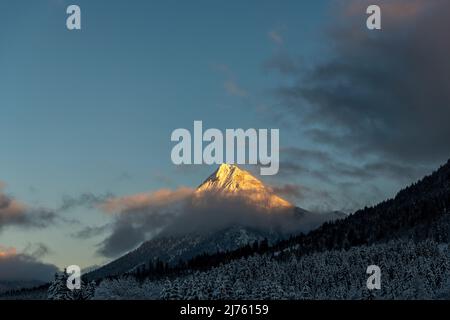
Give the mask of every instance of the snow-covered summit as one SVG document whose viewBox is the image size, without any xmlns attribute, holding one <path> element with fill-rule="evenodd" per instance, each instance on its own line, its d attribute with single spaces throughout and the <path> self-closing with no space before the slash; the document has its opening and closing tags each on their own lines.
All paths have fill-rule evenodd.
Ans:
<svg viewBox="0 0 450 320">
<path fill-rule="evenodd" d="M 262 182 L 256 178 L 247 171 L 241 169 L 235 165 L 225 164 L 221 164 L 219 168 L 198 187 L 195 193 L 199 196 L 203 195 L 205 193 L 211 193 L 218 194 L 222 196 L 232 196 L 234 195 L 244 197 L 259 206 L 262 206 L 268 209 L 294 207 L 289 202 L 274 194 L 271 188 L 268 187 Z"/>
</svg>

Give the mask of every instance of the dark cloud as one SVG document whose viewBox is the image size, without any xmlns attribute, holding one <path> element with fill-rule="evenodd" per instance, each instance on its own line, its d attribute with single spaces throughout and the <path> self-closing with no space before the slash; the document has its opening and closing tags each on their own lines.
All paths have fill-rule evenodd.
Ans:
<svg viewBox="0 0 450 320">
<path fill-rule="evenodd" d="M 145 240 L 154 236 L 173 221 L 180 213 L 185 200 L 192 194 L 193 190 L 188 188 L 180 188 L 176 190 L 163 189 L 153 192 L 143 193 L 124 197 L 110 198 L 103 203 L 99 207 L 109 214 L 113 215 L 114 219 L 112 225 L 107 227 L 112 229 L 111 233 L 99 246 L 98 253 L 103 256 L 110 257 L 115 257 L 137 246 Z"/>
<path fill-rule="evenodd" d="M 64 196 L 62 200 L 62 204 L 58 211 L 68 211 L 77 207 L 92 208 L 99 204 L 103 203 L 107 200 L 115 196 L 111 193 L 100 194 L 98 195 L 87 192 L 89 193 L 84 193 L 76 197 L 68 196 Z"/>
<path fill-rule="evenodd" d="M 0 183 L 0 230 L 4 227 L 9 226 L 43 228 L 53 223 L 57 220 L 57 216 L 54 211 L 41 208 L 33 208 L 29 207 L 3 192 L 4 184 Z"/>
<path fill-rule="evenodd" d="M 164 210 L 164 211 L 140 209 L 125 214 L 123 213 L 113 222 L 111 234 L 103 241 L 99 245 L 98 253 L 103 256 L 108 257 L 115 257 L 136 247 L 144 241 L 153 237 L 163 228 L 167 226 L 170 222 L 174 220 L 175 214 Z"/>
<path fill-rule="evenodd" d="M 278 52 L 264 64 L 264 69 L 278 72 L 283 82 L 271 91 L 276 99 L 274 107 L 269 110 L 271 119 L 279 119 L 279 124 L 291 135 L 299 135 L 299 144 L 294 148 L 280 149 L 280 161 L 279 183 L 299 184 L 306 188 L 299 199 L 307 203 L 307 208 L 311 209 L 324 206 L 330 209 L 352 211 L 392 196 L 400 189 L 427 174 L 450 158 L 450 121 L 450 43 L 447 39 L 450 28 L 450 1 L 434 1 L 414 0 L 380 1 L 350 0 L 331 4 L 334 17 L 325 28 L 324 50 L 310 61 L 298 52 Z M 379 4 L 382 11 L 382 31 L 371 31 L 366 28 L 366 9 L 369 4 Z"/>
<path fill-rule="evenodd" d="M 333 21 L 329 35 L 330 51 L 324 54 L 323 62 L 308 69 L 299 69 L 288 56 L 271 62 L 272 68 L 278 68 L 283 74 L 295 74 L 297 80 L 290 85 L 278 87 L 277 92 L 290 116 L 297 115 L 300 127 L 306 128 L 306 133 L 315 143 L 346 151 L 354 158 L 364 160 L 373 157 L 384 160 L 392 165 L 377 165 L 370 168 L 387 172 L 401 172 L 403 164 L 434 166 L 448 159 L 450 155 L 450 145 L 447 140 L 450 135 L 450 58 L 450 43 L 447 38 L 450 27 L 450 1 L 408 1 L 398 0 L 394 5 L 392 1 L 351 1 L 343 3 L 337 21 Z M 370 31 L 365 28 L 365 7 L 376 2 L 381 6 L 383 15 L 382 31 Z M 364 172 L 353 172 L 359 176 Z"/>
<path fill-rule="evenodd" d="M 33 244 L 28 244 L 23 251 L 23 253 L 32 257 L 36 259 L 40 259 L 46 256 L 51 253 L 52 253 L 51 249 L 46 245 L 42 243 L 35 243 Z"/>
<path fill-rule="evenodd" d="M 279 178 L 285 182 L 287 178 L 291 181 L 288 185 L 293 192 L 298 192 L 297 197 L 293 198 L 299 206 L 305 207 L 313 211 L 332 211 L 337 210 L 352 212 L 360 208 L 386 199 L 399 189 L 420 177 L 427 172 L 427 168 L 420 165 L 400 164 L 384 159 L 373 159 L 365 161 L 355 161 L 334 155 L 333 151 L 316 150 L 291 147 L 280 150 L 281 158 Z M 283 193 L 283 184 L 280 188 L 274 187 L 275 191 Z M 295 183 L 294 177 L 298 177 L 300 181 L 299 185 Z M 290 192 L 289 188 L 285 191 Z"/>
<path fill-rule="evenodd" d="M 106 225 L 98 226 L 87 226 L 81 230 L 80 230 L 70 235 L 74 238 L 81 239 L 87 239 L 98 236 L 103 234 L 110 229 L 111 229 L 112 225 L 110 224 L 104 224 Z"/>
<path fill-rule="evenodd" d="M 38 244 L 38 248 L 30 254 L 24 253 L 16 253 L 15 249 L 11 248 L 4 248 L 0 246 L 0 281 L 30 281 L 34 280 L 43 281 L 47 281 L 51 280 L 58 268 L 51 264 L 47 264 L 39 260 L 39 257 L 48 252 L 48 248 Z"/>
<path fill-rule="evenodd" d="M 24 227 L 41 228 L 45 228 L 57 222 L 58 218 L 57 214 L 52 210 L 41 208 L 31 208 L 25 212 L 23 219 L 20 219 L 18 225 Z"/>
<path fill-rule="evenodd" d="M 283 184 L 285 185 L 276 186 L 272 187 L 273 192 L 278 195 L 283 196 L 289 199 L 300 199 L 304 196 L 303 191 L 304 188 L 302 186 L 294 184 Z"/>
<path fill-rule="evenodd" d="M 100 247 L 97 252 L 101 255 L 107 257 L 113 258 L 134 248 L 145 240 L 146 230 L 141 226 L 136 227 L 130 222 L 124 219 L 116 222 L 112 234 L 105 239 L 100 245 Z"/>
<path fill-rule="evenodd" d="M 290 229 L 298 229 L 299 225 L 295 221 L 291 208 L 267 208 L 260 206 L 261 203 L 252 201 L 252 191 L 246 192 L 241 190 L 239 194 L 228 195 L 220 194 L 213 192 L 204 192 L 200 194 L 195 194 L 192 198 L 188 198 L 183 204 L 181 213 L 163 230 L 162 235 L 177 235 L 191 233 L 213 232 L 228 227 L 237 225 L 250 227 L 265 230 L 270 230 L 287 231 Z"/>
<path fill-rule="evenodd" d="M 427 168 L 419 165 L 401 164 L 388 160 L 382 159 L 369 160 L 362 162 L 357 162 L 343 161 L 342 158 L 337 156 L 333 157 L 333 153 L 329 151 L 314 150 L 292 147 L 281 149 L 283 158 L 280 169 L 282 175 L 298 174 L 309 175 L 327 182 L 340 181 L 345 178 L 349 178 L 358 181 L 374 179 L 378 177 L 389 177 L 404 183 L 412 180 L 426 172 Z"/>
</svg>

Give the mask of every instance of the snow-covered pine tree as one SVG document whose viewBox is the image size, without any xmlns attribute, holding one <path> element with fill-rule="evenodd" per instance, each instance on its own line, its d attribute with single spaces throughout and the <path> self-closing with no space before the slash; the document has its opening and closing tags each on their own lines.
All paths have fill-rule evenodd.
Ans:
<svg viewBox="0 0 450 320">
<path fill-rule="evenodd" d="M 47 297 L 50 300 L 88 300 L 93 298 L 95 292 L 96 286 L 95 282 L 92 282 L 86 285 L 82 280 L 81 283 L 81 289 L 76 289 L 72 290 L 68 289 L 67 285 L 67 281 L 68 277 L 67 273 L 65 272 L 55 274 L 55 279 L 51 284 L 48 290 Z"/>
<path fill-rule="evenodd" d="M 55 276 L 54 280 L 49 287 L 47 296 L 48 300 L 71 300 L 70 297 L 70 291 L 67 287 L 67 275 L 64 271 L 63 273 L 57 272 Z"/>
</svg>

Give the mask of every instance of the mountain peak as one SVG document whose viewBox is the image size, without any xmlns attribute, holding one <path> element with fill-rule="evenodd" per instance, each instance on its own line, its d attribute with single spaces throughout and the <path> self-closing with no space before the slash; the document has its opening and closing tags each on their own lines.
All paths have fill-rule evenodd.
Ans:
<svg viewBox="0 0 450 320">
<path fill-rule="evenodd" d="M 238 166 L 224 163 L 197 188 L 196 194 L 200 194 L 207 192 L 218 193 L 225 196 L 230 195 L 236 195 L 245 197 L 252 202 L 270 209 L 273 208 L 278 208 L 293 207 L 289 202 L 274 194 L 272 190 L 259 180 L 247 171 L 240 169 Z"/>
<path fill-rule="evenodd" d="M 203 191 L 207 190 L 214 191 L 227 190 L 225 191 L 235 192 L 239 190 L 260 189 L 264 187 L 263 183 L 254 177 L 248 172 L 239 168 L 235 165 L 225 164 L 221 164 L 217 170 L 210 176 L 198 187 L 197 191 Z"/>
<path fill-rule="evenodd" d="M 223 163 L 219 167 L 213 174 L 218 180 L 229 180 L 233 178 L 233 176 L 242 175 L 244 172 L 237 167 L 236 165 Z"/>
</svg>

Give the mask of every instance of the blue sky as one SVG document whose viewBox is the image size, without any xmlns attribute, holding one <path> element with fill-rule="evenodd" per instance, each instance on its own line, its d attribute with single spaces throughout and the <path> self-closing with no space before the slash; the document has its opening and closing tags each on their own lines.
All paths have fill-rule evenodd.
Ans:
<svg viewBox="0 0 450 320">
<path fill-rule="evenodd" d="M 63 196 L 92 192 L 99 193 L 130 194 L 162 187 L 162 175 L 181 185 L 197 185 L 213 168 L 203 168 L 199 174 L 179 174 L 170 161 L 170 132 L 179 127 L 191 128 L 195 119 L 203 120 L 205 127 L 231 128 L 238 127 L 268 127 L 271 121 L 268 117 L 255 115 L 258 98 L 270 81 L 262 68 L 263 63 L 280 45 L 269 36 L 272 31 L 283 37 L 293 34 L 289 45 L 311 53 L 316 43 L 310 40 L 319 32 L 320 17 L 325 14 L 324 3 L 301 3 L 296 0 L 282 7 L 274 1 L 242 2 L 197 1 L 193 3 L 174 1 L 76 1 L 82 11 L 82 31 L 69 32 L 65 26 L 65 9 L 72 1 L 3 1 L 0 7 L 0 80 L 1 94 L 0 143 L 3 151 L 0 160 L 1 181 L 7 183 L 7 192 L 25 203 L 53 208 L 59 205 Z M 78 226 L 69 225 L 42 231 L 12 229 L 0 234 L 1 243 L 20 248 L 37 240 L 47 243 L 54 252 L 54 260 L 62 266 L 71 260 L 61 253 L 69 248 L 75 260 L 81 259 L 84 266 L 102 259 L 89 257 L 93 253 L 80 250 L 62 229 L 72 229 Z M 83 223 L 102 223 L 105 217 L 93 210 L 71 213 L 83 219 Z M 237 93 L 227 92 L 226 83 L 232 83 L 243 92 L 256 97 L 245 99 Z"/>
<path fill-rule="evenodd" d="M 67 1 L 43 1 L 35 2 L 13 1 L 2 4 L 0 20 L 2 25 L 1 75 L 2 99 L 1 135 L 10 152 L 1 158 L 3 168 L 16 168 L 6 172 L 4 177 L 23 189 L 13 189 L 17 192 L 24 192 L 32 180 L 39 183 L 38 189 L 52 188 L 72 192 L 77 186 L 84 190 L 88 186 L 97 189 L 124 172 L 141 176 L 151 173 L 151 169 L 167 171 L 170 146 L 167 138 L 175 127 L 191 127 L 194 119 L 202 119 L 208 127 L 256 127 L 265 120 L 270 124 L 270 119 L 255 119 L 254 105 L 228 93 L 224 86 L 226 81 L 232 81 L 243 90 L 255 93 L 254 102 L 270 81 L 260 66 L 278 47 L 269 38 L 268 33 L 274 31 L 285 36 L 293 34 L 290 44 L 306 53 L 313 52 L 314 42 L 324 10 L 323 5 L 301 5 L 293 3 L 282 8 L 273 1 L 241 4 L 205 1 L 190 5 L 176 2 L 136 1 L 132 6 L 119 1 L 80 1 L 84 29 L 80 32 L 70 32 L 65 29 L 65 9 Z"/>
<path fill-rule="evenodd" d="M 172 189 L 182 185 L 196 187 L 215 167 L 177 168 L 170 162 L 170 133 L 177 128 L 192 128 L 193 120 L 202 120 L 206 128 L 280 128 L 281 148 L 315 151 L 307 154 L 312 157 L 338 159 L 349 167 L 337 183 L 326 180 L 327 172 L 320 178 L 320 167 L 313 161 L 306 174 L 283 176 L 267 179 L 275 185 L 288 183 L 302 186 L 311 196 L 307 199 L 296 199 L 308 208 L 324 208 L 325 197 L 334 192 L 341 192 L 329 205 L 337 209 L 353 209 L 359 205 L 373 203 L 393 194 L 398 188 L 418 177 L 429 168 L 430 162 L 417 162 L 416 171 L 400 180 L 388 175 L 370 178 L 366 187 L 350 187 L 344 196 L 341 185 L 353 183 L 362 175 L 352 166 L 363 163 L 342 149 L 327 145 L 319 145 L 296 129 L 296 119 L 274 94 L 277 88 L 301 82 L 301 77 L 273 72 L 267 65 L 272 57 L 290 57 L 306 69 L 333 56 L 326 47 L 334 3 L 330 1 L 183 1 L 69 1 L 59 0 L 25 1 L 1 1 L 0 8 L 0 181 L 6 184 L 4 191 L 8 196 L 30 206 L 57 209 L 65 197 L 76 197 L 84 193 L 126 195 L 167 187 Z M 95 253 L 103 236 L 80 240 L 69 235 L 87 226 L 100 226 L 112 221 L 109 216 L 94 208 L 77 207 L 63 214 L 67 220 L 75 219 L 79 222 L 62 222 L 44 229 L 23 228 L 12 226 L 0 230 L 0 245 L 21 250 L 34 243 L 43 243 L 51 249 L 45 260 L 60 266 L 75 264 L 86 266 L 105 262 L 106 258 Z M 82 31 L 68 31 L 65 25 L 67 5 L 77 3 L 82 9 Z M 348 199 L 356 194 L 362 202 L 349 203 Z M 319 122 L 310 127 L 321 128 L 325 123 Z"/>
</svg>

